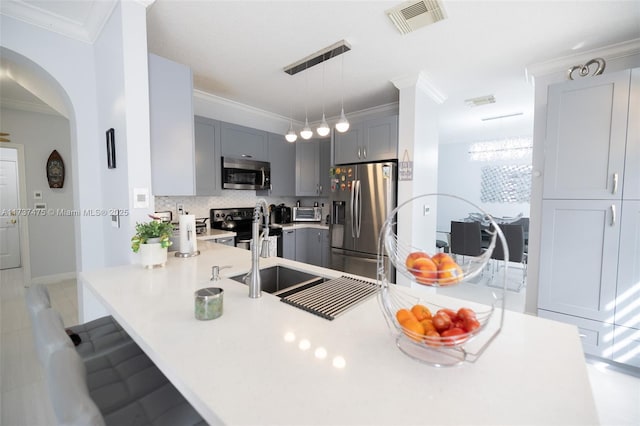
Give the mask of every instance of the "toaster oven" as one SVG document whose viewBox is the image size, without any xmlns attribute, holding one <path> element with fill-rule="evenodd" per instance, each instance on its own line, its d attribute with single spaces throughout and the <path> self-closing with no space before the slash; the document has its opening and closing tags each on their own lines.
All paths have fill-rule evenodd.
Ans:
<svg viewBox="0 0 640 426">
<path fill-rule="evenodd" d="M 293 207 L 293 222 L 300 222 L 304 221 L 309 222 L 322 222 L 322 207 Z"/>
</svg>

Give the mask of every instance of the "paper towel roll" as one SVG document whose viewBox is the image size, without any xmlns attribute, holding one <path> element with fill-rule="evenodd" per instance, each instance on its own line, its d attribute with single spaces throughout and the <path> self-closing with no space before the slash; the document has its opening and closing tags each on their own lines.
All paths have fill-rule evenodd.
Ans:
<svg viewBox="0 0 640 426">
<path fill-rule="evenodd" d="M 195 215 L 189 214 L 184 214 L 179 216 L 180 245 L 179 250 L 182 253 L 195 253 L 197 250 L 196 229 L 195 220 Z"/>
</svg>

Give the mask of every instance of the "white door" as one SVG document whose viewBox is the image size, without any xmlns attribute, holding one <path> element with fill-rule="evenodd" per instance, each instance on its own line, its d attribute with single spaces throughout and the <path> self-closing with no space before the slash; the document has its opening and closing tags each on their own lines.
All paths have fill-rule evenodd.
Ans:
<svg viewBox="0 0 640 426">
<path fill-rule="evenodd" d="M 2 158 L 0 161 L 0 269 L 16 268 L 21 266 L 19 224 L 19 217 L 14 211 L 19 208 L 18 193 L 17 162 L 10 159 Z M 15 150 L 2 150 L 5 151 L 11 151 L 15 152 Z"/>
</svg>

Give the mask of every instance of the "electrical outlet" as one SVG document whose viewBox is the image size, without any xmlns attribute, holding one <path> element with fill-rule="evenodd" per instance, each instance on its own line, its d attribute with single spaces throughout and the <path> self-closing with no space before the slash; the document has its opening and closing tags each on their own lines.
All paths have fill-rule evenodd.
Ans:
<svg viewBox="0 0 640 426">
<path fill-rule="evenodd" d="M 430 212 L 430 206 L 426 205 L 424 205 L 423 208 L 423 216 L 427 216 Z"/>
</svg>

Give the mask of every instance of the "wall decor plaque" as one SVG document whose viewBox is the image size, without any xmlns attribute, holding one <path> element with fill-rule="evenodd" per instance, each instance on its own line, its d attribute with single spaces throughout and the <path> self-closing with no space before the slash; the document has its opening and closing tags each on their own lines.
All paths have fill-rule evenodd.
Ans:
<svg viewBox="0 0 640 426">
<path fill-rule="evenodd" d="M 65 174 L 64 163 L 60 155 L 57 150 L 53 150 L 48 159 L 46 165 L 46 171 L 48 183 L 50 188 L 63 188 Z"/>
</svg>

